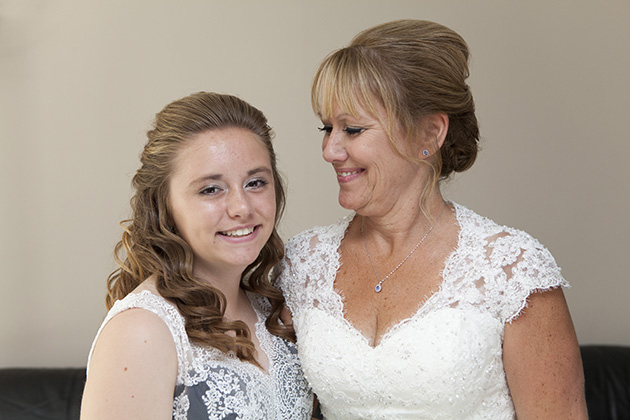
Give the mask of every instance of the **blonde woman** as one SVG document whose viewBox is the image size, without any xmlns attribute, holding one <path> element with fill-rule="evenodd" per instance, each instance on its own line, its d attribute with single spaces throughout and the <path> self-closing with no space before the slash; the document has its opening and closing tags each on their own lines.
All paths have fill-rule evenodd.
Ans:
<svg viewBox="0 0 630 420">
<path fill-rule="evenodd" d="M 479 134 L 472 95 L 467 84 L 469 52 L 465 41 L 451 29 L 429 21 L 403 20 L 383 24 L 358 33 L 349 46 L 329 54 L 317 71 L 312 90 L 312 106 L 322 122 L 324 160 L 331 164 L 339 185 L 339 204 L 354 212 L 331 226 L 314 228 L 297 236 L 288 243 L 286 261 L 279 281 L 292 314 L 302 364 L 327 420 L 376 419 L 493 419 L 587 419 L 579 347 L 562 289 L 567 284 L 549 251 L 527 233 L 497 224 L 456 203 L 443 199 L 439 181 L 471 167 L 477 154 Z"/>
</svg>

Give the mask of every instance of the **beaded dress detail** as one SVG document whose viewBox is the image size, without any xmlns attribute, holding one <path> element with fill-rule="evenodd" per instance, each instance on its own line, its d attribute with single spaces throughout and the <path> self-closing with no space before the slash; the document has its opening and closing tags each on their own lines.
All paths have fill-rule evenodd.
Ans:
<svg viewBox="0 0 630 420">
<path fill-rule="evenodd" d="M 130 308 L 140 308 L 153 312 L 163 320 L 172 334 L 178 358 L 178 370 L 173 405 L 173 420 L 228 420 L 243 420 L 310 419 L 313 406 L 312 394 L 301 370 L 295 345 L 269 333 L 264 324 L 270 306 L 267 301 L 252 294 L 248 295 L 258 316 L 255 333 L 269 361 L 268 374 L 253 364 L 241 361 L 235 356 L 210 347 L 202 347 L 190 342 L 185 330 L 185 321 L 174 305 L 148 291 L 143 291 L 136 294 L 132 293 L 115 303 L 107 315 L 95 339 L 95 344 L 104 325 L 117 314 Z"/>
<path fill-rule="evenodd" d="M 334 281 L 341 264 L 339 247 L 353 215 L 347 216 L 331 226 L 313 228 L 294 237 L 287 245 L 286 257 L 278 281 L 292 312 L 303 370 L 319 400 L 326 420 L 379 419 L 469 419 L 514 420 L 515 414 L 505 376 L 502 359 L 502 346 L 505 324 L 515 320 L 527 304 L 527 297 L 533 292 L 568 286 L 549 251 L 536 240 L 524 232 L 497 224 L 460 205 L 454 204 L 459 228 L 458 246 L 446 260 L 440 288 L 421 305 L 415 314 L 392 327 L 375 347 L 344 317 L 344 300 L 334 289 Z"/>
</svg>

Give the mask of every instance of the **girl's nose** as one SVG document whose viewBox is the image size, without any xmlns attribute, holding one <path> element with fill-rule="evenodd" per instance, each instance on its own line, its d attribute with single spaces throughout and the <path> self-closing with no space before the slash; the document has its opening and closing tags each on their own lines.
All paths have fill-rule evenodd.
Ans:
<svg viewBox="0 0 630 420">
<path fill-rule="evenodd" d="M 229 216 L 235 218 L 245 218 L 250 215 L 251 211 L 251 204 L 245 192 L 241 190 L 233 190 L 228 193 L 227 207 L 227 211 Z"/>
</svg>

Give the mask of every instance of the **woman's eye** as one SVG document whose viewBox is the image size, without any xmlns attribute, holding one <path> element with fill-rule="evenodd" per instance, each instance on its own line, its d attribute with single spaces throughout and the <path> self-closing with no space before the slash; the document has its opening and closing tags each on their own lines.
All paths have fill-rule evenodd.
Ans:
<svg viewBox="0 0 630 420">
<path fill-rule="evenodd" d="M 324 125 L 324 126 L 318 128 L 319 131 L 324 132 L 328 134 L 330 134 L 332 131 L 332 126 L 328 125 Z"/>
<path fill-rule="evenodd" d="M 200 194 L 205 195 L 212 195 L 217 193 L 221 190 L 218 187 L 214 186 L 210 186 L 206 187 L 200 191 Z"/>
<path fill-rule="evenodd" d="M 343 131 L 345 131 L 349 136 L 356 135 L 361 133 L 366 129 L 362 128 L 350 127 L 346 127 Z"/>
<path fill-rule="evenodd" d="M 268 184 L 269 183 L 265 180 L 261 179 L 256 179 L 248 182 L 246 185 L 247 188 L 253 188 L 255 189 L 260 188 Z"/>
</svg>

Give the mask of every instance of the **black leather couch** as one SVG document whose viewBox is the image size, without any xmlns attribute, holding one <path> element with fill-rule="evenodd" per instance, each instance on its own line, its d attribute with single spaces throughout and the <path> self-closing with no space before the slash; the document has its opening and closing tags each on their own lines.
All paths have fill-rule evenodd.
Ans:
<svg viewBox="0 0 630 420">
<path fill-rule="evenodd" d="M 85 368 L 54 368 L 50 369 L 38 368 L 9 368 L 0 370 L 0 420 L 79 420 L 81 399 L 85 381 Z"/>
<path fill-rule="evenodd" d="M 20 368 L 16 369 L 0 369 L 0 420 L 72 420 L 79 419 L 81 397 L 85 381 L 85 368 L 56 369 Z M 630 420 L 630 347 L 616 346 L 581 346 L 585 377 L 586 398 L 591 420 Z"/>
<path fill-rule="evenodd" d="M 630 420 L 630 347 L 620 346 L 581 346 L 581 350 L 585 379 L 585 391 L 590 420 Z"/>
</svg>

